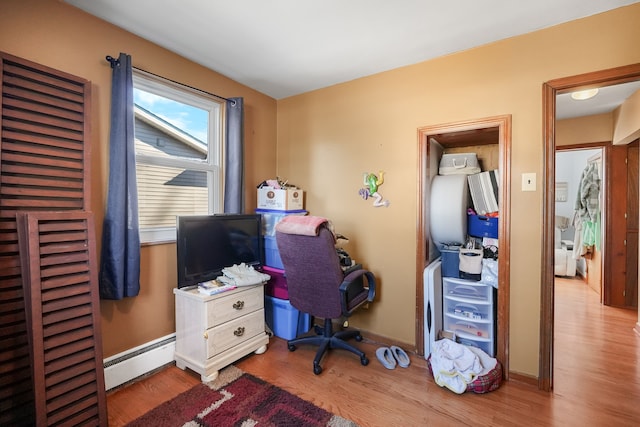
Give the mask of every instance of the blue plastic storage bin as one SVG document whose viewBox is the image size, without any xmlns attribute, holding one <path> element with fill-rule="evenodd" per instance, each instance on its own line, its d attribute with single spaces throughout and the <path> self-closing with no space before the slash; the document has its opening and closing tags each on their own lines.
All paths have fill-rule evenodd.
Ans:
<svg viewBox="0 0 640 427">
<path fill-rule="evenodd" d="M 262 215 L 263 236 L 275 236 L 275 226 L 285 217 L 289 215 L 293 215 L 304 216 L 308 213 L 306 210 L 297 210 L 283 211 L 264 209 L 256 209 L 255 213 Z"/>
<path fill-rule="evenodd" d="M 490 217 L 479 215 L 468 215 L 468 235 L 475 237 L 481 237 L 498 238 L 498 217 Z"/>
<path fill-rule="evenodd" d="M 292 339 L 301 334 L 308 332 L 311 327 L 310 315 L 306 313 L 302 313 L 291 305 L 290 301 L 268 296 L 265 296 L 265 315 L 266 323 L 276 336 L 288 340 Z"/>
<path fill-rule="evenodd" d="M 264 242 L 265 264 L 266 266 L 282 270 L 284 267 L 278 250 L 277 243 L 275 236 L 264 236 Z"/>
<path fill-rule="evenodd" d="M 459 278 L 459 251 L 460 247 L 452 245 L 445 245 L 440 249 L 442 265 L 441 263 L 441 272 L 443 277 L 448 277 Z"/>
</svg>

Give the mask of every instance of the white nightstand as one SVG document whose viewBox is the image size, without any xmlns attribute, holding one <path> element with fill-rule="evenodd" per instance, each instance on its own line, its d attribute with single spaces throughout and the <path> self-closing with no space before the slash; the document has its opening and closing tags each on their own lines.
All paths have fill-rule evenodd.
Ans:
<svg viewBox="0 0 640 427">
<path fill-rule="evenodd" d="M 176 365 L 182 369 L 189 368 L 201 374 L 202 382 L 214 381 L 217 377 L 219 370 L 252 352 L 260 355 L 266 351 L 269 338 L 265 331 L 264 294 L 263 285 L 243 287 L 211 296 L 200 294 L 197 289 L 174 289 L 176 316 L 176 346 L 175 355 Z"/>
</svg>

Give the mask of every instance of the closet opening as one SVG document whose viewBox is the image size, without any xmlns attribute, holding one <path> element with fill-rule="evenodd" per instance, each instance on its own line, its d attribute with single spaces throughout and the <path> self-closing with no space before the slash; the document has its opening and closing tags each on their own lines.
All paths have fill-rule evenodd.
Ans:
<svg viewBox="0 0 640 427">
<path fill-rule="evenodd" d="M 430 222 L 431 186 L 434 176 L 438 175 L 440 158 L 443 153 L 453 153 L 476 152 L 483 171 L 498 170 L 498 200 L 499 206 L 498 241 L 499 253 L 496 328 L 496 348 L 495 357 L 502 363 L 505 381 L 509 377 L 508 342 L 510 255 L 509 239 L 510 219 L 510 180 L 511 115 L 505 115 L 480 119 L 418 128 L 419 164 L 419 173 L 417 213 L 416 300 L 416 352 L 425 356 L 425 331 L 430 325 L 430 308 L 425 309 L 424 270 L 438 255 L 430 231 Z"/>
</svg>

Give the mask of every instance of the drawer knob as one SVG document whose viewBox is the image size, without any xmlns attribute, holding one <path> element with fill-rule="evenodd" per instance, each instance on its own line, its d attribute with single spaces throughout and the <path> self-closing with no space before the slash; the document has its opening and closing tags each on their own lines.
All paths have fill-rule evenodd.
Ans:
<svg viewBox="0 0 640 427">
<path fill-rule="evenodd" d="M 239 327 L 234 331 L 234 335 L 238 337 L 242 336 L 244 334 L 245 330 L 245 328 L 243 327 Z"/>
<path fill-rule="evenodd" d="M 208 332 L 205 331 L 203 335 L 204 339 L 208 339 Z"/>
<path fill-rule="evenodd" d="M 239 310 L 243 309 L 244 305 L 244 301 L 237 301 L 237 302 L 233 304 L 233 308 L 237 310 Z"/>
</svg>

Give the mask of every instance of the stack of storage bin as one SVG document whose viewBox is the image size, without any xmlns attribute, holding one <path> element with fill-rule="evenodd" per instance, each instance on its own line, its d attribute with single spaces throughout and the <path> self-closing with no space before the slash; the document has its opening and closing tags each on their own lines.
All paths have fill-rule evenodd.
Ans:
<svg viewBox="0 0 640 427">
<path fill-rule="evenodd" d="M 443 329 L 455 333 L 458 341 L 463 344 L 480 348 L 491 356 L 495 356 L 495 331 L 496 309 L 495 301 L 496 291 L 490 284 L 486 284 L 480 281 L 472 281 L 449 277 L 443 277 Z"/>
<path fill-rule="evenodd" d="M 299 215 L 303 216 L 309 213 L 305 210 L 295 210 L 285 211 L 262 209 L 256 209 L 256 213 L 261 214 L 262 218 L 265 256 L 265 265 L 269 267 L 282 270 L 283 266 L 279 253 L 275 235 L 275 228 L 278 223 L 288 215 Z"/>
<path fill-rule="evenodd" d="M 266 322 L 276 336 L 288 340 L 308 331 L 311 325 L 309 314 L 300 312 L 292 306 L 289 300 L 285 273 L 278 249 L 275 234 L 275 225 L 288 215 L 307 215 L 307 210 L 294 210 L 286 211 L 282 210 L 256 209 L 257 213 L 262 215 L 264 247 L 265 253 L 265 264 L 262 270 L 271 277 L 265 287 L 265 310 Z"/>
</svg>

